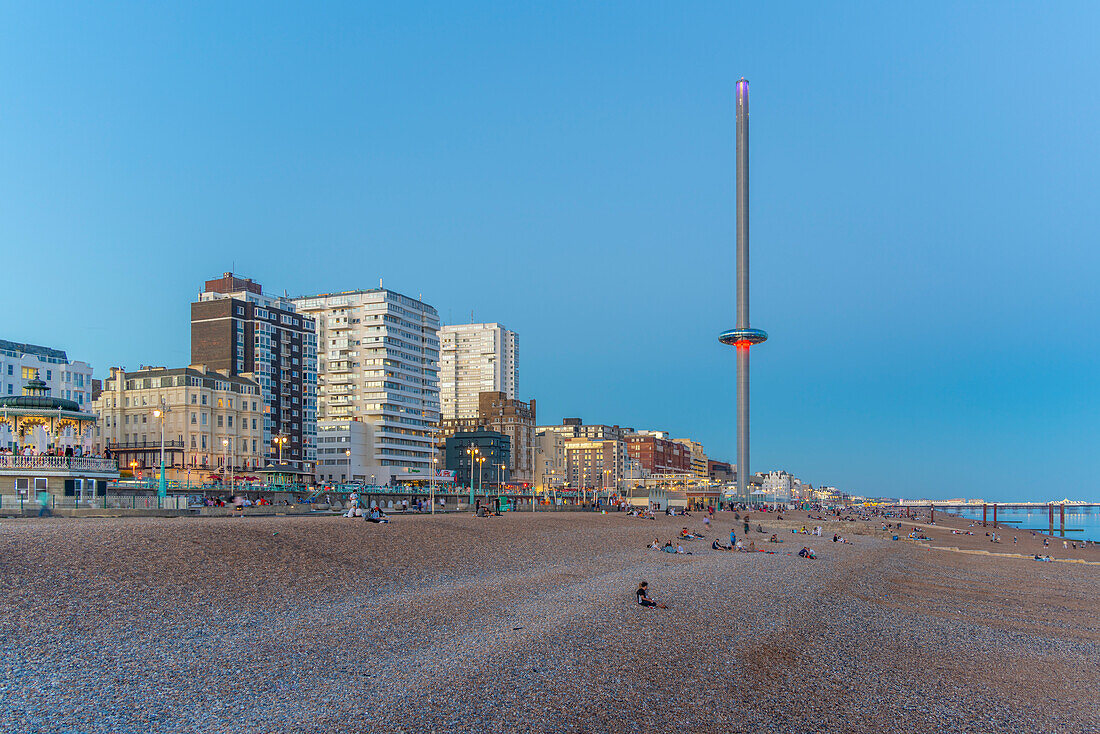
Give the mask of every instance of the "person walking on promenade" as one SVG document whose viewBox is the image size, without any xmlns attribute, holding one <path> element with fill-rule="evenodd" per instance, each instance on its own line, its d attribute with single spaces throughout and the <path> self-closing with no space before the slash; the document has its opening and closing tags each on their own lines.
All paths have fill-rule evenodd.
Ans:
<svg viewBox="0 0 1100 734">
<path fill-rule="evenodd" d="M 52 516 L 52 512 L 49 507 L 49 494 L 45 490 L 38 492 L 38 498 L 40 505 L 40 509 L 37 516 L 41 518 L 44 516 L 48 517 Z"/>
</svg>

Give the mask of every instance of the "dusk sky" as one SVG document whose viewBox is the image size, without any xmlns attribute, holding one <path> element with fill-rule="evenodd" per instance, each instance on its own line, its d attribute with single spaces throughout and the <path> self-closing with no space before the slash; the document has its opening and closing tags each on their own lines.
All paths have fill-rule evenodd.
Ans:
<svg viewBox="0 0 1100 734">
<path fill-rule="evenodd" d="M 968 4 L 615 3 L 487 4 L 417 3 L 0 4 L 0 301 L 6 316 L 0 337 L 61 348 L 104 375 L 110 366 L 183 365 L 189 362 L 189 305 L 205 280 L 231 270 L 291 296 L 384 286 L 430 302 L 447 322 L 498 321 L 521 334 L 521 399 L 537 398 L 540 424 L 572 416 L 697 438 L 713 458 L 735 459 L 734 354 L 716 336 L 734 324 L 734 81 L 751 81 L 751 324 L 771 334 L 752 361 L 752 470 L 787 469 L 804 480 L 870 496 L 1100 499 L 1093 477 L 1100 476 L 1100 134 L 1100 3 Z"/>
</svg>

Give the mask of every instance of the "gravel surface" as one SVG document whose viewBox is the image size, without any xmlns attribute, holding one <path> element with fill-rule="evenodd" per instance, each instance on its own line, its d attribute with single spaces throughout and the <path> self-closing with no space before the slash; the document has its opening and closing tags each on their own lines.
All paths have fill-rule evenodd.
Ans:
<svg viewBox="0 0 1100 734">
<path fill-rule="evenodd" d="M 3 520 L 0 528 L 0 731 L 25 732 L 672 732 L 1100 732 L 1100 566 L 960 554 L 874 537 L 874 523 L 845 523 L 850 545 L 785 533 L 779 554 L 712 552 L 711 533 L 727 539 L 733 516 L 722 512 L 711 530 L 697 518 L 634 519 L 621 514 L 512 513 L 500 518 L 405 516 L 383 526 L 336 517 Z M 694 554 L 678 556 L 643 549 L 652 538 L 671 539 L 684 524 L 709 536 L 683 545 Z M 642 578 L 669 610 L 638 607 L 632 593 Z M 793 556 L 804 543 L 818 551 L 818 561 Z M 768 532 L 781 526 L 762 518 Z"/>
</svg>

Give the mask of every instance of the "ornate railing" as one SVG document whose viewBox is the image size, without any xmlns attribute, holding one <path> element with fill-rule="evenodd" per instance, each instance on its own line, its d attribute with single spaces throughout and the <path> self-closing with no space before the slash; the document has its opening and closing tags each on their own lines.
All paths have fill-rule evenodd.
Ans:
<svg viewBox="0 0 1100 734">
<path fill-rule="evenodd" d="M 0 470 L 53 470 L 107 472 L 118 472 L 117 460 L 109 459 L 90 457 L 74 457 L 59 455 L 9 455 L 0 455 Z"/>
</svg>

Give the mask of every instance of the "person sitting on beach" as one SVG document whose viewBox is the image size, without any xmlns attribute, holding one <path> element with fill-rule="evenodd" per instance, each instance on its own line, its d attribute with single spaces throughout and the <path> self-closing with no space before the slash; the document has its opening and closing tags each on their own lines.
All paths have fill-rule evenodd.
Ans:
<svg viewBox="0 0 1100 734">
<path fill-rule="evenodd" d="M 762 534 L 765 532 L 761 524 L 758 524 L 757 532 Z"/>
<path fill-rule="evenodd" d="M 669 553 L 675 553 L 676 549 L 671 540 L 663 546 L 662 551 Z"/>
<path fill-rule="evenodd" d="M 678 545 L 676 549 L 676 553 L 679 554 L 684 554 L 691 555 L 691 553 L 690 552 L 686 552 L 682 545 Z"/>
<path fill-rule="evenodd" d="M 715 539 L 712 543 L 712 549 L 717 550 L 729 551 L 733 550 L 733 546 L 727 546 L 720 543 Z"/>
<path fill-rule="evenodd" d="M 776 534 L 772 534 L 768 542 L 774 543 L 778 543 L 783 541 L 780 541 Z"/>
<path fill-rule="evenodd" d="M 660 550 L 661 546 L 660 546 L 658 538 L 655 538 L 653 542 L 648 548 L 653 549 Z"/>
<path fill-rule="evenodd" d="M 648 596 L 648 583 L 643 580 L 636 591 L 637 603 L 642 606 L 655 607 L 663 609 L 667 609 L 666 605 L 662 603 L 654 601 Z"/>
<path fill-rule="evenodd" d="M 811 559 L 816 559 L 816 553 L 811 549 L 804 547 L 799 551 L 798 555 L 801 557 Z"/>
<path fill-rule="evenodd" d="M 388 523 L 389 521 L 385 514 L 381 511 L 379 507 L 375 506 L 371 510 L 366 519 L 371 522 L 378 523 Z"/>
</svg>

